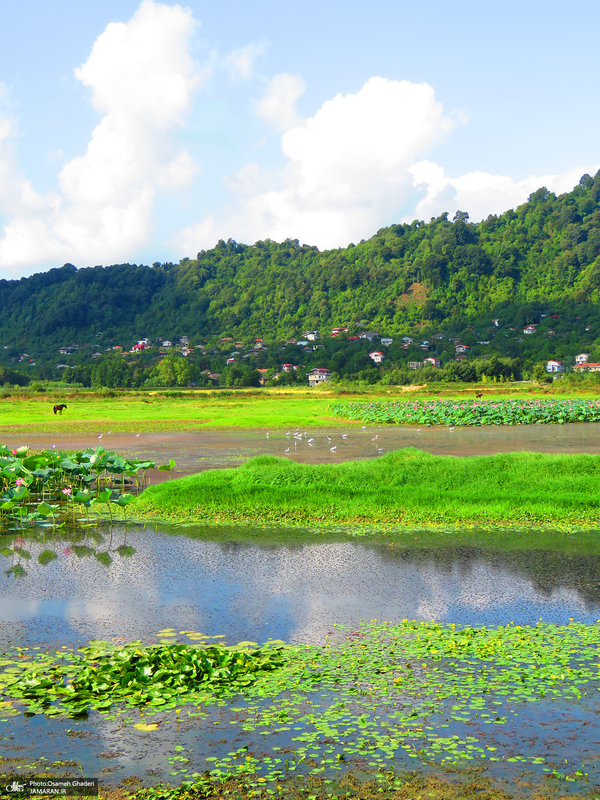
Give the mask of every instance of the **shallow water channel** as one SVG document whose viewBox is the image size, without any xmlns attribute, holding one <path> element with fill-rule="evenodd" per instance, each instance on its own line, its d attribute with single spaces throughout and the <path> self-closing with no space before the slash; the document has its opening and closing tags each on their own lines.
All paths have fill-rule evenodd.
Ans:
<svg viewBox="0 0 600 800">
<path fill-rule="evenodd" d="M 434 454 L 462 456 L 484 455 L 502 452 L 525 451 L 552 453 L 600 453 L 600 423 L 570 423 L 562 425 L 459 427 L 364 426 L 350 425 L 346 428 L 320 428 L 305 431 L 293 428 L 287 430 L 219 431 L 192 431 L 120 433 L 99 429 L 97 434 L 68 433 L 40 434 L 1 434 L 0 441 L 12 447 L 27 445 L 35 449 L 54 448 L 64 450 L 101 446 L 128 456 L 153 459 L 158 464 L 174 459 L 176 463 L 174 474 L 181 476 L 216 467 L 237 466 L 253 456 L 268 454 L 305 463 L 335 463 L 355 459 L 376 458 L 385 453 L 405 447 L 415 447 Z M 152 482 L 168 479 L 167 472 L 156 472 L 151 475 Z"/>
<path fill-rule="evenodd" d="M 589 624 L 600 619 L 600 533 L 566 534 L 548 532 L 443 534 L 415 531 L 405 535 L 324 538 L 292 531 L 219 530 L 132 525 L 71 536 L 23 536 L 22 548 L 31 558 L 20 558 L 26 574 L 18 579 L 4 571 L 17 556 L 4 557 L 4 568 L 0 573 L 0 640 L 3 652 L 12 647 L 76 647 L 92 639 L 156 641 L 160 629 L 199 631 L 210 636 L 224 635 L 227 644 L 250 640 L 261 643 L 272 637 L 290 642 L 323 644 L 337 622 L 355 627 L 361 619 L 422 619 L 473 625 L 515 624 L 534 625 L 539 619 L 565 626 L 570 618 Z M 290 733 L 282 733 L 266 743 L 264 735 L 241 732 L 227 706 L 214 708 L 203 718 L 186 717 L 184 705 L 181 715 L 161 715 L 159 731 L 143 734 L 125 720 L 93 714 L 86 720 L 16 716 L 0 722 L 0 758 L 0 770 L 13 774 L 21 766 L 51 764 L 72 774 L 77 763 L 87 776 L 98 776 L 110 784 L 137 777 L 146 784 L 176 780 L 207 767 L 206 756 L 221 756 L 244 744 L 258 754 L 271 751 L 271 745 L 290 746 Z M 598 691 L 583 701 L 530 704 L 487 737 L 502 752 L 513 753 L 515 746 L 544 756 L 546 766 L 530 774 L 542 781 L 550 768 L 572 772 L 585 763 L 586 781 L 575 780 L 560 789 L 600 784 L 600 739 Z M 525 765 L 503 761 L 490 767 L 490 774 L 509 785 Z M 44 566 L 37 557 L 50 548 L 58 557 Z M 418 766 L 401 754 L 396 766 Z M 445 734 L 462 733 L 458 721 Z M 5 536 L 3 545 L 14 545 L 14 536 Z M 186 764 L 175 761 L 185 750 Z M 317 693 L 312 701 L 329 702 Z"/>
</svg>

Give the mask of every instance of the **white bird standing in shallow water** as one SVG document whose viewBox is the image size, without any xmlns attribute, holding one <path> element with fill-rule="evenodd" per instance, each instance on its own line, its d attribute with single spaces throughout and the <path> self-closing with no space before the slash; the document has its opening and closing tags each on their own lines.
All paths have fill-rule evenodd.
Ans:
<svg viewBox="0 0 600 800">
<path fill-rule="evenodd" d="M 135 437 L 139 437 L 140 435 L 140 433 L 136 434 L 135 433 Z"/>
<path fill-rule="evenodd" d="M 101 439 L 103 435 L 103 434 L 101 434 L 96 438 Z"/>
<path fill-rule="evenodd" d="M 383 449 L 385 448 L 382 447 L 380 448 L 378 448 L 378 452 L 381 452 L 379 453 L 383 452 Z"/>
<path fill-rule="evenodd" d="M 345 439 L 349 438 L 348 437 L 348 434 L 342 434 L 342 438 Z"/>
<path fill-rule="evenodd" d="M 372 439 L 370 440 L 372 441 L 376 441 L 378 439 L 378 435 L 377 435 Z"/>
<path fill-rule="evenodd" d="M 266 438 L 269 438 L 269 432 L 266 433 Z"/>
<path fill-rule="evenodd" d="M 314 438 L 310 438 L 308 441 L 309 444 L 314 442 Z"/>
<path fill-rule="evenodd" d="M 290 449 L 289 447 L 283 452 L 287 453 L 291 450 Z"/>
<path fill-rule="evenodd" d="M 336 450 L 337 446 L 332 446 L 330 449 L 331 452 L 334 452 Z"/>
</svg>

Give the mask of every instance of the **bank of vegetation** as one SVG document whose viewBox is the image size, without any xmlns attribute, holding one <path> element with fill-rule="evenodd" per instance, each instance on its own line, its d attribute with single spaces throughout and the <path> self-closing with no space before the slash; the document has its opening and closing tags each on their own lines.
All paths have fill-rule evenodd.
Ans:
<svg viewBox="0 0 600 800">
<path fill-rule="evenodd" d="M 257 382 L 256 368 L 280 371 L 282 363 L 326 367 L 344 380 L 401 382 L 415 379 L 406 368 L 409 362 L 423 359 L 422 341 L 429 341 L 429 354 L 438 357 L 450 376 L 455 371 L 460 380 L 473 380 L 472 374 L 498 378 L 529 374 L 547 359 L 568 360 L 581 350 L 600 361 L 600 176 L 583 176 L 572 192 L 558 196 L 541 187 L 520 207 L 471 225 L 465 213 L 381 228 L 370 240 L 326 252 L 293 239 L 278 243 L 268 240 L 248 245 L 229 240 L 178 263 L 81 268 L 70 265 L 16 281 L 0 281 L 0 364 L 41 380 L 55 378 L 74 367 L 69 380 L 86 385 L 180 385 L 207 380 L 206 373 L 223 375 L 222 384 L 239 385 Z M 368 346 L 349 341 L 349 336 L 370 330 L 395 339 L 384 365 L 379 369 L 368 356 Z M 162 337 L 175 343 L 186 336 L 187 357 L 161 354 L 158 350 L 115 355 L 114 346 L 127 351 L 140 339 L 149 338 L 154 344 Z M 314 329 L 320 332 L 324 350 L 306 350 L 286 342 Z M 470 349 L 470 359 L 487 359 L 489 364 L 455 364 L 455 338 Z M 266 348 L 253 353 L 254 338 L 261 338 Z M 538 325 L 533 335 L 521 335 L 528 324 Z M 333 327 L 349 327 L 330 341 Z M 404 335 L 413 340 L 405 350 L 400 340 Z M 295 372 L 282 379 L 293 382 Z"/>
<path fill-rule="evenodd" d="M 431 525 L 440 526 L 489 525 L 521 526 L 531 524 L 542 527 L 600 527 L 600 499 L 598 495 L 600 455 L 553 455 L 530 453 L 513 453 L 464 458 L 432 455 L 410 447 L 375 459 L 334 464 L 308 465 L 268 456 L 255 457 L 239 468 L 211 470 L 151 487 L 131 504 L 132 514 L 147 518 L 208 523 L 276 523 L 328 527 L 344 525 Z"/>
</svg>

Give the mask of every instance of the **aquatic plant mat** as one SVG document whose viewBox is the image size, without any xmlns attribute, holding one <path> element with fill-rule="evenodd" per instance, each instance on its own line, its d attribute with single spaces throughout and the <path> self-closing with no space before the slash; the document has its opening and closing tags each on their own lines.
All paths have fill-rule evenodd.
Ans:
<svg viewBox="0 0 600 800">
<path fill-rule="evenodd" d="M 440 774 L 464 787 L 477 778 L 481 790 L 487 780 L 538 798 L 540 788 L 577 791 L 588 797 L 600 795 L 600 692 L 600 624 L 586 625 L 572 621 L 564 627 L 540 622 L 534 626 L 461 627 L 433 622 L 371 620 L 354 628 L 335 626 L 324 646 L 286 646 L 276 640 L 260 647 L 248 641 L 232 648 L 210 643 L 200 632 L 161 630 L 159 644 L 150 646 L 135 642 L 118 646 L 96 641 L 76 651 L 14 648 L 0 660 L 1 716 L 7 734 L 23 713 L 64 719 L 68 729 L 87 716 L 112 720 L 122 732 L 145 737 L 147 748 L 182 729 L 192 733 L 187 746 L 176 744 L 169 759 L 173 783 L 191 782 L 178 791 L 149 790 L 149 797 L 221 797 L 223 788 L 211 796 L 209 787 L 223 783 L 244 791 L 241 796 L 275 795 L 313 797 L 340 796 L 344 776 L 368 780 L 374 797 L 390 790 L 405 791 L 408 771 L 414 788 L 429 786 L 435 797 L 476 795 L 439 793 Z M 11 773 L 33 767 L 12 764 Z M 211 736 L 210 746 L 200 747 L 207 734 Z"/>
<path fill-rule="evenodd" d="M 432 455 L 410 447 L 374 459 L 333 464 L 304 464 L 270 456 L 258 456 L 236 469 L 217 469 L 152 486 L 131 503 L 130 512 L 137 517 L 201 523 L 269 523 L 326 527 L 387 524 L 404 526 L 435 525 L 523 526 L 532 523 L 541 527 L 598 527 L 600 522 L 598 487 L 600 480 L 600 456 L 588 454 L 553 455 L 530 453 L 510 453 L 465 458 Z"/>
<path fill-rule="evenodd" d="M 404 424 L 466 426 L 499 425 L 557 424 L 600 421 L 600 400 L 594 399 L 572 398 L 568 399 L 558 398 L 531 399 L 523 398 L 482 400 L 465 398 L 458 400 L 447 399 L 352 402 L 331 403 L 330 410 L 334 416 L 354 421 L 361 421 L 371 424 Z"/>
</svg>

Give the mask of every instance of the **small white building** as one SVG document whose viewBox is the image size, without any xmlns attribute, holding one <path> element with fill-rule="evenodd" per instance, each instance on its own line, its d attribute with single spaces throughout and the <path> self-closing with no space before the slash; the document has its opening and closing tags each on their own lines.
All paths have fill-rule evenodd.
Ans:
<svg viewBox="0 0 600 800">
<path fill-rule="evenodd" d="M 320 384 L 331 380 L 331 374 L 330 370 L 322 368 L 315 368 L 308 373 L 308 379 L 310 387 L 314 387 Z"/>
<path fill-rule="evenodd" d="M 583 364 L 588 362 L 589 358 L 589 354 L 587 353 L 581 353 L 575 356 L 575 363 L 578 365 Z"/>
<path fill-rule="evenodd" d="M 403 337 L 402 338 L 402 342 L 405 344 L 412 344 L 413 340 L 411 337 L 405 336 Z"/>
<path fill-rule="evenodd" d="M 391 345 L 393 343 L 393 339 L 388 337 L 385 337 L 381 339 L 381 344 L 386 347 Z"/>
<path fill-rule="evenodd" d="M 526 325 L 523 329 L 523 333 L 527 335 L 534 334 L 536 331 L 536 327 L 538 327 L 534 324 Z"/>
<path fill-rule="evenodd" d="M 424 366 L 430 366 L 436 368 L 440 368 L 441 364 L 441 362 L 439 358 L 435 357 L 426 357 L 423 361 Z"/>
<path fill-rule="evenodd" d="M 374 351 L 369 353 L 370 358 L 377 364 L 382 364 L 385 359 L 385 353 L 384 353 L 380 351 Z"/>
<path fill-rule="evenodd" d="M 470 347 L 466 345 L 461 344 L 457 344 L 459 345 L 456 345 L 455 350 L 456 354 L 468 354 Z"/>
<path fill-rule="evenodd" d="M 546 364 L 546 372 L 551 373 L 559 373 L 563 372 L 564 368 L 562 362 L 554 360 L 549 360 Z"/>
<path fill-rule="evenodd" d="M 309 332 L 305 332 L 303 335 L 304 338 L 309 341 L 315 341 L 319 339 L 320 337 L 318 331 L 311 331 Z"/>
<path fill-rule="evenodd" d="M 164 340 L 161 344 L 162 347 L 165 348 L 169 348 L 173 346 L 172 342 L 168 340 Z"/>
</svg>

